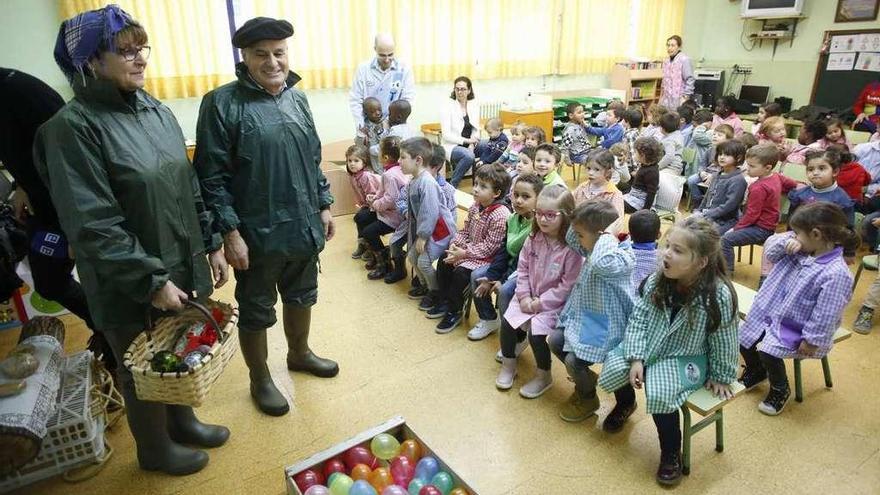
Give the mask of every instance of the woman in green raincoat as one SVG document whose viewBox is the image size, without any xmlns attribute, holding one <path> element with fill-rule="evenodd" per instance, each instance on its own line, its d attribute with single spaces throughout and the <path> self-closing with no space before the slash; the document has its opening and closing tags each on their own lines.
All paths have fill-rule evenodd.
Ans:
<svg viewBox="0 0 880 495">
<path fill-rule="evenodd" d="M 110 5 L 102 9 L 86 12 L 62 23 L 55 50 L 56 61 L 72 83 L 75 97 L 39 130 L 34 145 L 35 162 L 58 210 L 61 224 L 76 257 L 76 264 L 96 327 L 104 334 L 119 362 L 130 343 L 143 329 L 147 309 L 180 310 L 188 297 L 206 298 L 212 291 L 211 269 L 218 288 L 227 281 L 227 267 L 218 236 L 212 236 L 210 218 L 203 205 L 196 176 L 186 156 L 183 134 L 171 111 L 143 90 L 149 49 L 145 30 L 118 6 Z M 128 422 L 137 445 L 137 457 L 141 468 L 181 476 L 199 471 L 209 462 L 206 452 L 185 446 L 216 447 L 228 440 L 228 428 L 200 423 L 190 407 L 137 400 L 130 372 L 120 366 L 117 379 L 125 399 Z"/>
</svg>

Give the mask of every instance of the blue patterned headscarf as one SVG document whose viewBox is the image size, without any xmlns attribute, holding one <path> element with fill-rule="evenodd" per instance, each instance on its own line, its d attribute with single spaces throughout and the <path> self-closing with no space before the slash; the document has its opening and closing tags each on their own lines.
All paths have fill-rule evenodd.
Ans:
<svg viewBox="0 0 880 495">
<path fill-rule="evenodd" d="M 76 73 L 83 75 L 83 69 L 89 58 L 96 54 L 102 45 L 114 50 L 114 39 L 116 34 L 132 22 L 132 18 L 117 5 L 111 4 L 103 8 L 82 13 L 62 22 L 58 35 L 54 52 L 55 60 L 71 84 Z"/>
</svg>

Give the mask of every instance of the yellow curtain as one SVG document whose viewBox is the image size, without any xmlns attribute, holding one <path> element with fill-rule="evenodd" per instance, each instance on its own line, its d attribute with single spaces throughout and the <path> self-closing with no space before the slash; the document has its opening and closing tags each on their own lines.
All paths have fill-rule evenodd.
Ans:
<svg viewBox="0 0 880 495">
<path fill-rule="evenodd" d="M 390 32 L 394 35 L 400 56 L 413 67 L 416 80 L 420 82 L 449 81 L 461 74 L 477 79 L 535 76 L 552 73 L 553 42 L 551 30 L 553 22 L 553 9 L 536 8 L 535 1 L 528 0 L 378 0 L 378 30 Z"/>
<path fill-rule="evenodd" d="M 374 55 L 373 46 L 373 30 L 369 21 L 372 11 L 370 2 L 358 0 L 252 0 L 252 10 L 244 9 L 246 13 L 242 19 L 236 19 L 239 26 L 250 17 L 265 16 L 285 19 L 293 24 L 295 34 L 289 41 L 289 59 L 290 69 L 298 73 L 304 80 L 297 86 L 301 89 L 350 88 L 357 66 Z"/>
<path fill-rule="evenodd" d="M 112 0 L 142 24 L 148 33 L 151 52 L 147 68 L 146 90 L 159 99 L 198 97 L 235 77 L 225 2 L 221 0 Z M 81 12 L 104 7 L 110 0 L 60 0 L 60 13 L 64 20 Z"/>
<path fill-rule="evenodd" d="M 681 35 L 686 0 L 640 0 L 640 8 L 636 27 L 637 31 L 636 56 L 654 59 L 661 59 L 667 57 L 666 46 L 666 40 L 673 35 Z"/>
<path fill-rule="evenodd" d="M 628 58 L 628 48 L 630 41 L 630 25 L 629 20 L 632 13 L 632 0 L 562 0 L 562 17 L 558 55 L 556 62 L 557 74 L 595 73 L 609 72 L 615 62 Z"/>
</svg>

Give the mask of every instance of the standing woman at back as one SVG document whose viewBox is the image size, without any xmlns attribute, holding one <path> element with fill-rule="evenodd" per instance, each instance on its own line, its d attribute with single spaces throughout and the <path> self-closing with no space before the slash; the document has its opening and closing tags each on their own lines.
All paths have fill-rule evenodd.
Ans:
<svg viewBox="0 0 880 495">
<path fill-rule="evenodd" d="M 676 34 L 667 39 L 666 46 L 669 57 L 663 64 L 663 78 L 661 82 L 661 92 L 660 105 L 670 109 L 674 109 L 693 96 L 694 88 L 694 78 L 692 64 L 690 58 L 681 51 L 682 43 L 682 38 Z"/>
</svg>

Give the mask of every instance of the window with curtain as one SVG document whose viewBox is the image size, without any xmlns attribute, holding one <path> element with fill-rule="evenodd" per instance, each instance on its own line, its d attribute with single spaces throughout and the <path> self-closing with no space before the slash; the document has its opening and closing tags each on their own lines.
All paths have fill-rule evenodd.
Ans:
<svg viewBox="0 0 880 495">
<path fill-rule="evenodd" d="M 212 89 L 234 78 L 234 67 L 232 61 L 232 48 L 225 0 L 112 0 L 142 24 L 147 32 L 151 49 L 145 89 L 159 99 L 173 98 L 200 97 Z M 60 14 L 64 20 L 81 12 L 104 7 L 110 0 L 60 0 Z"/>
<path fill-rule="evenodd" d="M 650 58 L 664 57 L 666 37 L 681 31 L 685 0 L 555 0 L 544 2 L 525 0 L 233 0 L 236 26 L 257 15 L 288 19 L 296 31 L 290 42 L 291 68 L 303 77 L 301 89 L 348 88 L 358 65 L 374 56 L 372 39 L 377 32 L 390 32 L 395 37 L 397 57 L 412 66 L 418 83 L 446 81 L 464 73 L 475 79 L 508 78 L 558 74 L 599 73 L 609 71 L 615 62 L 635 55 Z M 235 77 L 226 0 L 114 0 L 146 27 L 152 48 L 146 89 L 159 98 L 197 97 Z M 81 11 L 103 7 L 109 0 L 59 0 L 61 16 L 66 19 Z"/>
</svg>

